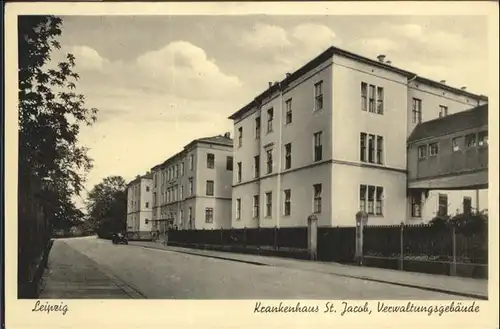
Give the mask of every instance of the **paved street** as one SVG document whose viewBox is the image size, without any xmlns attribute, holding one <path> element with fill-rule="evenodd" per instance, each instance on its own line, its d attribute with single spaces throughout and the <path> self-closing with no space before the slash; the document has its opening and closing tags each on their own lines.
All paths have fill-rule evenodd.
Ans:
<svg viewBox="0 0 500 329">
<path fill-rule="evenodd" d="M 304 262 L 292 260 L 287 260 L 286 266 L 278 264 L 262 265 L 250 262 L 214 258 L 209 255 L 193 255 L 188 249 L 183 252 L 178 248 L 163 250 L 148 248 L 136 245 L 114 245 L 109 241 L 92 237 L 56 240 L 49 259 L 49 269 L 45 278 L 46 286 L 42 292 L 41 298 L 135 298 L 164 299 L 464 299 L 459 296 L 354 278 L 317 271 L 313 268 L 301 266 Z"/>
</svg>

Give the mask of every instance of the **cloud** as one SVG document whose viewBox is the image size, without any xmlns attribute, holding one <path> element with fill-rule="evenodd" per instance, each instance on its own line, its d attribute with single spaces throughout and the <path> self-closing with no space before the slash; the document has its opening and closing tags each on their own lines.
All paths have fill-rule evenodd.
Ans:
<svg viewBox="0 0 500 329">
<path fill-rule="evenodd" d="M 358 52 L 362 55 L 373 58 L 379 54 L 388 54 L 397 52 L 401 51 L 401 45 L 394 41 L 388 38 L 365 38 L 351 43 L 352 50 Z"/>
<path fill-rule="evenodd" d="M 289 39 L 287 31 L 281 27 L 274 25 L 270 25 L 258 23 L 253 26 L 252 31 L 244 32 L 241 38 L 240 45 L 252 52 L 269 52 L 280 51 L 284 48 L 287 48 L 293 46 Z"/>
<path fill-rule="evenodd" d="M 86 70 L 102 70 L 109 62 L 105 58 L 101 57 L 99 53 L 94 49 L 90 47 L 86 46 L 73 46 L 68 49 L 68 52 L 72 53 L 78 59 L 76 63 L 77 64 L 76 68 Z"/>
</svg>

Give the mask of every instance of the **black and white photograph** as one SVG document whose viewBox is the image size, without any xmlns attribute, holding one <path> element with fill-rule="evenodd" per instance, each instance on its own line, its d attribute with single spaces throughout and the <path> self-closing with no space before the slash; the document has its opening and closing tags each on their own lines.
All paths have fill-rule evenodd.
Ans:
<svg viewBox="0 0 500 329">
<path fill-rule="evenodd" d="M 10 39 L 17 63 L 17 107 L 6 108 L 6 123 L 17 137 L 15 167 L 18 176 L 4 175 L 18 188 L 13 191 L 17 229 L 16 284 L 11 284 L 18 300 L 32 301 L 29 312 L 71 313 L 71 300 L 250 300 L 249 314 L 272 312 L 298 312 L 378 314 L 392 310 L 387 299 L 428 316 L 409 301 L 454 301 L 450 312 L 460 312 L 491 299 L 491 257 L 492 240 L 489 214 L 498 204 L 491 199 L 489 165 L 497 157 L 496 141 L 489 140 L 490 102 L 496 98 L 491 53 L 491 22 L 496 18 L 484 10 L 452 14 L 434 11 L 397 14 L 337 14 L 330 9 L 288 14 L 284 2 L 281 13 L 239 10 L 235 3 L 229 13 L 182 13 L 129 11 L 110 13 L 46 10 L 15 15 L 16 39 Z"/>
</svg>

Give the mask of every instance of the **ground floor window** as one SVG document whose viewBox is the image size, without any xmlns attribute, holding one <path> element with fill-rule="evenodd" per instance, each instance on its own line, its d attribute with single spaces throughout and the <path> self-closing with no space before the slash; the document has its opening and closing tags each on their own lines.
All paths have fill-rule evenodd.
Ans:
<svg viewBox="0 0 500 329">
<path fill-rule="evenodd" d="M 439 194 L 438 201 L 438 216 L 446 216 L 448 213 L 448 196 L 445 194 Z"/>
<path fill-rule="evenodd" d="M 379 215 L 379 216 L 383 215 L 383 209 L 384 205 L 383 202 L 384 194 L 383 187 L 379 186 L 365 185 L 360 185 L 359 192 L 359 210 L 374 215 Z"/>
<path fill-rule="evenodd" d="M 422 196 L 420 192 L 419 192 L 412 194 L 412 217 L 421 217 L 422 215 L 421 211 L 422 203 Z"/>
<path fill-rule="evenodd" d="M 464 197 L 463 200 L 463 213 L 467 215 L 470 215 L 472 212 L 472 201 L 470 197 Z"/>
<path fill-rule="evenodd" d="M 213 208 L 206 208 L 205 211 L 205 222 L 208 223 L 213 223 Z"/>
</svg>

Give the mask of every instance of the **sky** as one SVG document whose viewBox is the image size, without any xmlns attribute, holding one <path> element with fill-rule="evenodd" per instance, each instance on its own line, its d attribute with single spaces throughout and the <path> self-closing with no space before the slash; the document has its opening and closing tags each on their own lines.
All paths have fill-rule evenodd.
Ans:
<svg viewBox="0 0 500 329">
<path fill-rule="evenodd" d="M 81 76 L 76 90 L 86 96 L 86 106 L 99 109 L 98 120 L 93 126 L 82 128 L 79 143 L 89 148 L 89 156 L 94 159 L 94 168 L 88 175 L 86 189 L 90 190 L 106 176 L 119 174 L 129 181 L 179 151 L 193 139 L 233 131 L 232 121 L 227 118 L 266 89 L 269 81 L 280 80 L 332 45 L 374 59 L 382 52 L 395 66 L 456 87 L 466 86 L 469 91 L 488 95 L 488 47 L 487 22 L 482 16 L 277 16 L 263 15 L 213 16 L 63 16 L 62 34 L 58 39 L 62 46 L 61 52 L 52 54 L 54 62 L 69 51 L 76 56 L 76 70 Z"/>
</svg>

